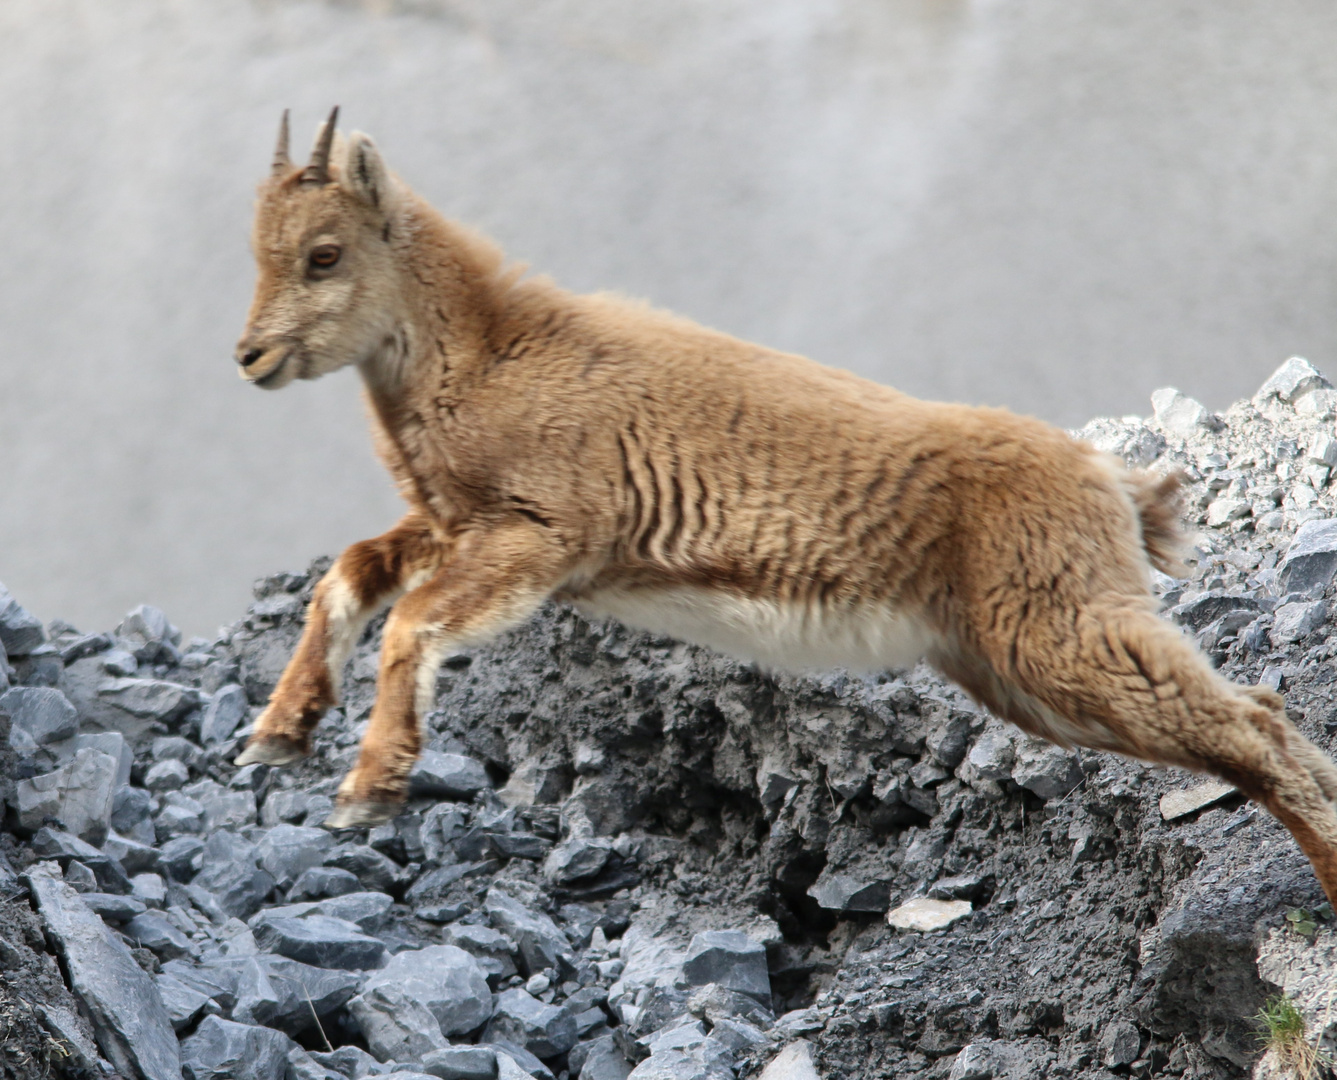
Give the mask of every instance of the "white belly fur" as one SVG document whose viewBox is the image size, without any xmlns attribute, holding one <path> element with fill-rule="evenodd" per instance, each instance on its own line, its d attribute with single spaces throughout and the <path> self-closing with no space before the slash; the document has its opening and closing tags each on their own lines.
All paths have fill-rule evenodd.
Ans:
<svg viewBox="0 0 1337 1080">
<path fill-rule="evenodd" d="M 934 637 L 918 620 L 887 606 L 872 606 L 850 610 L 813 608 L 748 599 L 717 590 L 678 587 L 666 589 L 606 589 L 579 597 L 575 606 L 590 616 L 615 618 L 625 624 L 710 648 L 772 669 L 800 672 L 840 667 L 857 671 L 878 671 L 911 667 L 925 655 Z"/>
</svg>

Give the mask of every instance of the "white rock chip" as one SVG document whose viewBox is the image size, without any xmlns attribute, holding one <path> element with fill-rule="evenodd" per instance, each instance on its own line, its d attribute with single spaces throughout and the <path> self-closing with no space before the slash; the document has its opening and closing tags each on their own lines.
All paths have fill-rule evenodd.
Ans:
<svg viewBox="0 0 1337 1080">
<path fill-rule="evenodd" d="M 1261 406 L 1267 404 L 1270 399 L 1290 404 L 1309 392 L 1322 389 L 1331 389 L 1331 383 L 1303 357 L 1291 357 L 1283 363 L 1261 387 L 1254 398 L 1254 404 Z"/>
<path fill-rule="evenodd" d="M 926 932 L 947 927 L 972 913 L 972 904 L 968 901 L 956 900 L 946 901 L 923 898 L 916 898 L 891 910 L 886 917 L 890 925 L 899 929 Z"/>
<path fill-rule="evenodd" d="M 1170 435 L 1180 438 L 1188 438 L 1203 430 L 1210 430 L 1220 425 L 1219 420 L 1198 401 L 1183 394 L 1175 388 L 1161 388 L 1151 394 L 1155 422 Z"/>
<path fill-rule="evenodd" d="M 1162 796 L 1159 802 L 1162 818 L 1166 821 L 1174 821 L 1219 802 L 1238 792 L 1233 785 L 1218 781 L 1208 781 L 1189 789 L 1169 792 Z"/>
<path fill-rule="evenodd" d="M 760 1075 L 759 1080 L 822 1080 L 813 1062 L 811 1043 L 806 1040 L 797 1040 L 784 1048 L 766 1067 Z"/>
</svg>

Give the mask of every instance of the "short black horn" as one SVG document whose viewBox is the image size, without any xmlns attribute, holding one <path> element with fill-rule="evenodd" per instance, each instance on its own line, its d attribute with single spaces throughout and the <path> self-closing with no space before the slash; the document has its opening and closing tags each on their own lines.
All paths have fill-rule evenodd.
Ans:
<svg viewBox="0 0 1337 1080">
<path fill-rule="evenodd" d="M 323 184 L 329 181 L 329 159 L 340 106 L 335 106 L 319 133 L 310 162 L 302 173 L 302 181 Z"/>
<path fill-rule="evenodd" d="M 277 143 L 274 153 L 272 165 L 272 175 L 281 176 L 287 173 L 291 167 L 291 162 L 289 154 L 289 109 L 284 109 L 282 116 Z"/>
</svg>

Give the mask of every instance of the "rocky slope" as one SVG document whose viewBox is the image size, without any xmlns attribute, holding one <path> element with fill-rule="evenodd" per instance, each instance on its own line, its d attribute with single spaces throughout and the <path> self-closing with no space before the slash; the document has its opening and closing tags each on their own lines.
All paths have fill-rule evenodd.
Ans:
<svg viewBox="0 0 1337 1080">
<path fill-rule="evenodd" d="M 373 701 L 378 626 L 372 626 L 350 664 L 344 705 L 321 724 L 313 757 L 291 770 L 229 764 L 294 645 L 321 562 L 260 581 L 248 615 L 214 641 L 183 642 L 160 611 L 141 607 L 108 635 L 40 622 L 0 592 L 0 768 L 6 812 L 0 855 L 0 1076 L 100 1076 L 338 1080 L 368 1076 L 659 1078 L 985 1078 L 1240 1077 L 1259 1055 L 1254 1016 L 1268 996 L 1285 987 L 1318 1031 L 1330 1022 L 1335 937 L 1312 872 L 1284 831 L 1224 785 L 1099 754 L 1061 752 L 997 721 L 925 669 L 873 677 L 786 678 L 552 607 L 490 647 L 446 659 L 408 811 L 382 829 L 335 835 L 318 829 Z M 1097 420 L 1078 433 L 1136 465 L 1184 470 L 1198 539 L 1189 580 L 1157 579 L 1168 611 L 1233 679 L 1281 687 L 1302 730 L 1330 750 L 1337 730 L 1327 607 L 1337 569 L 1335 391 L 1307 363 L 1292 359 L 1254 397 L 1217 416 L 1172 391 L 1157 391 L 1152 419 Z"/>
</svg>

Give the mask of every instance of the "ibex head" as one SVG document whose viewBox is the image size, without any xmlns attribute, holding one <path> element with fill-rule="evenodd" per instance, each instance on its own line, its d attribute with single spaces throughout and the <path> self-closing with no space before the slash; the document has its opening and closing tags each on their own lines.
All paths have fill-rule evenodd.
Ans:
<svg viewBox="0 0 1337 1080">
<path fill-rule="evenodd" d="M 347 365 L 371 360 L 394 333 L 397 266 L 391 244 L 398 199 L 397 182 L 391 177 L 371 139 L 356 131 L 345 140 L 336 133 L 337 106 L 319 130 L 309 163 L 301 169 L 293 165 L 288 155 L 288 113 L 283 116 L 271 173 L 260 189 L 252 240 L 259 275 L 246 327 L 235 352 L 242 378 L 266 389 L 282 388 L 295 378 L 312 379 Z"/>
</svg>

